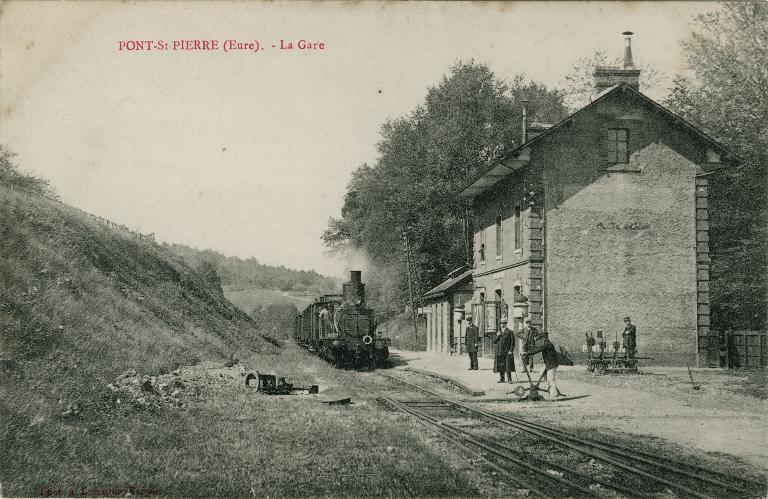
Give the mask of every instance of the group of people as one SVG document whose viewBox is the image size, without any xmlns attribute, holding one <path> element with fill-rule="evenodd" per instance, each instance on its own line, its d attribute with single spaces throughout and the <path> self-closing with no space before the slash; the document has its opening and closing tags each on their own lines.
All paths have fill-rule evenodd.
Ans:
<svg viewBox="0 0 768 499">
<path fill-rule="evenodd" d="M 499 373 L 500 377 L 499 383 L 512 382 L 512 371 L 517 376 L 514 356 L 515 338 L 523 340 L 523 350 L 521 354 L 524 372 L 530 372 L 527 363 L 532 370 L 533 356 L 541 352 L 545 368 L 548 390 L 551 397 L 557 398 L 566 396 L 557 388 L 556 373 L 559 363 L 558 355 L 554 346 L 549 340 L 545 331 L 540 331 L 531 325 L 530 318 L 526 317 L 521 331 L 516 332 L 508 327 L 506 318 L 502 318 L 500 322 L 500 328 L 492 342 L 495 346 L 496 352 L 494 364 L 494 372 Z M 470 358 L 470 370 L 478 370 L 477 354 L 481 339 L 479 330 L 473 322 L 471 311 L 464 316 L 468 322 L 465 339 L 465 346 Z"/>
</svg>

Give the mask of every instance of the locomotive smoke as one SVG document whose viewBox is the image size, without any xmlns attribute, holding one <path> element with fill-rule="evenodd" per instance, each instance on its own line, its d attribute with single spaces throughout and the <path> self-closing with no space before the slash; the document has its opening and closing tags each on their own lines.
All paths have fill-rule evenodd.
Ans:
<svg viewBox="0 0 768 499">
<path fill-rule="evenodd" d="M 364 275 L 368 274 L 370 267 L 369 259 L 366 252 L 362 248 L 350 247 L 345 252 L 345 262 L 344 271 L 347 276 L 350 271 L 362 271 Z"/>
</svg>

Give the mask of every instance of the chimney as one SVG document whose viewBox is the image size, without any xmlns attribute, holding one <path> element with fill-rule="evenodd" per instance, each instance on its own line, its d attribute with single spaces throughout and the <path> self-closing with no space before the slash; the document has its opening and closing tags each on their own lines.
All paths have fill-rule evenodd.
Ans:
<svg viewBox="0 0 768 499">
<path fill-rule="evenodd" d="M 623 67 L 599 66 L 594 70 L 595 87 L 596 93 L 599 94 L 608 89 L 624 82 L 636 90 L 639 90 L 639 76 L 641 71 L 635 68 L 632 55 L 631 44 L 631 36 L 634 34 L 628 30 L 622 33 L 625 37 L 623 63 Z"/>
</svg>

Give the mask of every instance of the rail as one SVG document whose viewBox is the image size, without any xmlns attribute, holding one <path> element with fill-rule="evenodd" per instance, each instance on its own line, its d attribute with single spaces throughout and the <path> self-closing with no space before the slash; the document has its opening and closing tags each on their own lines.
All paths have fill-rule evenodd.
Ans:
<svg viewBox="0 0 768 499">
<path fill-rule="evenodd" d="M 698 497 L 745 495 L 759 497 L 765 494 L 766 484 L 747 478 L 738 477 L 704 467 L 610 443 L 599 441 L 590 441 L 549 426 L 538 423 L 534 423 L 512 416 L 498 414 L 475 408 L 456 400 L 452 400 L 428 389 L 387 373 L 379 372 L 377 374 L 408 386 L 432 397 L 432 403 L 438 402 L 458 408 L 463 411 L 516 429 L 624 471 L 638 477 L 642 480 L 656 483 L 685 496 Z M 590 477 L 591 481 L 608 488 L 632 495 L 638 495 L 639 491 L 617 489 L 618 483 L 603 483 L 595 477 Z M 440 428 L 447 428 L 452 425 L 438 421 Z M 709 491 L 711 495 L 703 494 L 701 489 Z M 552 463 L 547 463 L 547 467 L 557 467 Z M 575 471 L 570 470 L 570 474 L 574 475 Z M 427 404 L 420 407 L 431 407 Z"/>
</svg>

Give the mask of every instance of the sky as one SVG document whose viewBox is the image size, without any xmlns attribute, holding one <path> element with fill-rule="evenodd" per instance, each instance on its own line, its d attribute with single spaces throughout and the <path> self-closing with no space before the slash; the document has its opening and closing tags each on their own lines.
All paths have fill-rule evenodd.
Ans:
<svg viewBox="0 0 768 499">
<path fill-rule="evenodd" d="M 717 3 L 678 2 L 383 3 L 255 2 L 7 2 L 3 4 L 0 19 L 0 142 L 16 153 L 21 169 L 50 179 L 64 202 L 155 236 L 158 240 L 217 250 L 229 256 L 254 257 L 263 263 L 342 276 L 350 264 L 327 253 L 320 238 L 330 217 L 339 217 L 350 174 L 363 163 L 375 164 L 381 124 L 412 111 L 456 61 L 471 59 L 488 65 L 498 77 L 508 79 L 519 73 L 550 86 L 559 86 L 576 59 L 602 49 L 612 56 L 622 55 L 624 30 L 632 30 L 635 64 L 652 63 L 670 77 L 686 69 L 681 43 L 689 36 L 692 16 L 719 8 Z M 216 40 L 217 50 L 173 50 L 173 41 Z M 257 44 L 261 50 L 223 50 L 226 40 Z M 324 44 L 322 49 L 297 49 L 299 39 Z M 142 40 L 152 40 L 152 50 L 126 50 Z M 663 88 L 649 96 L 663 98 Z"/>
</svg>

